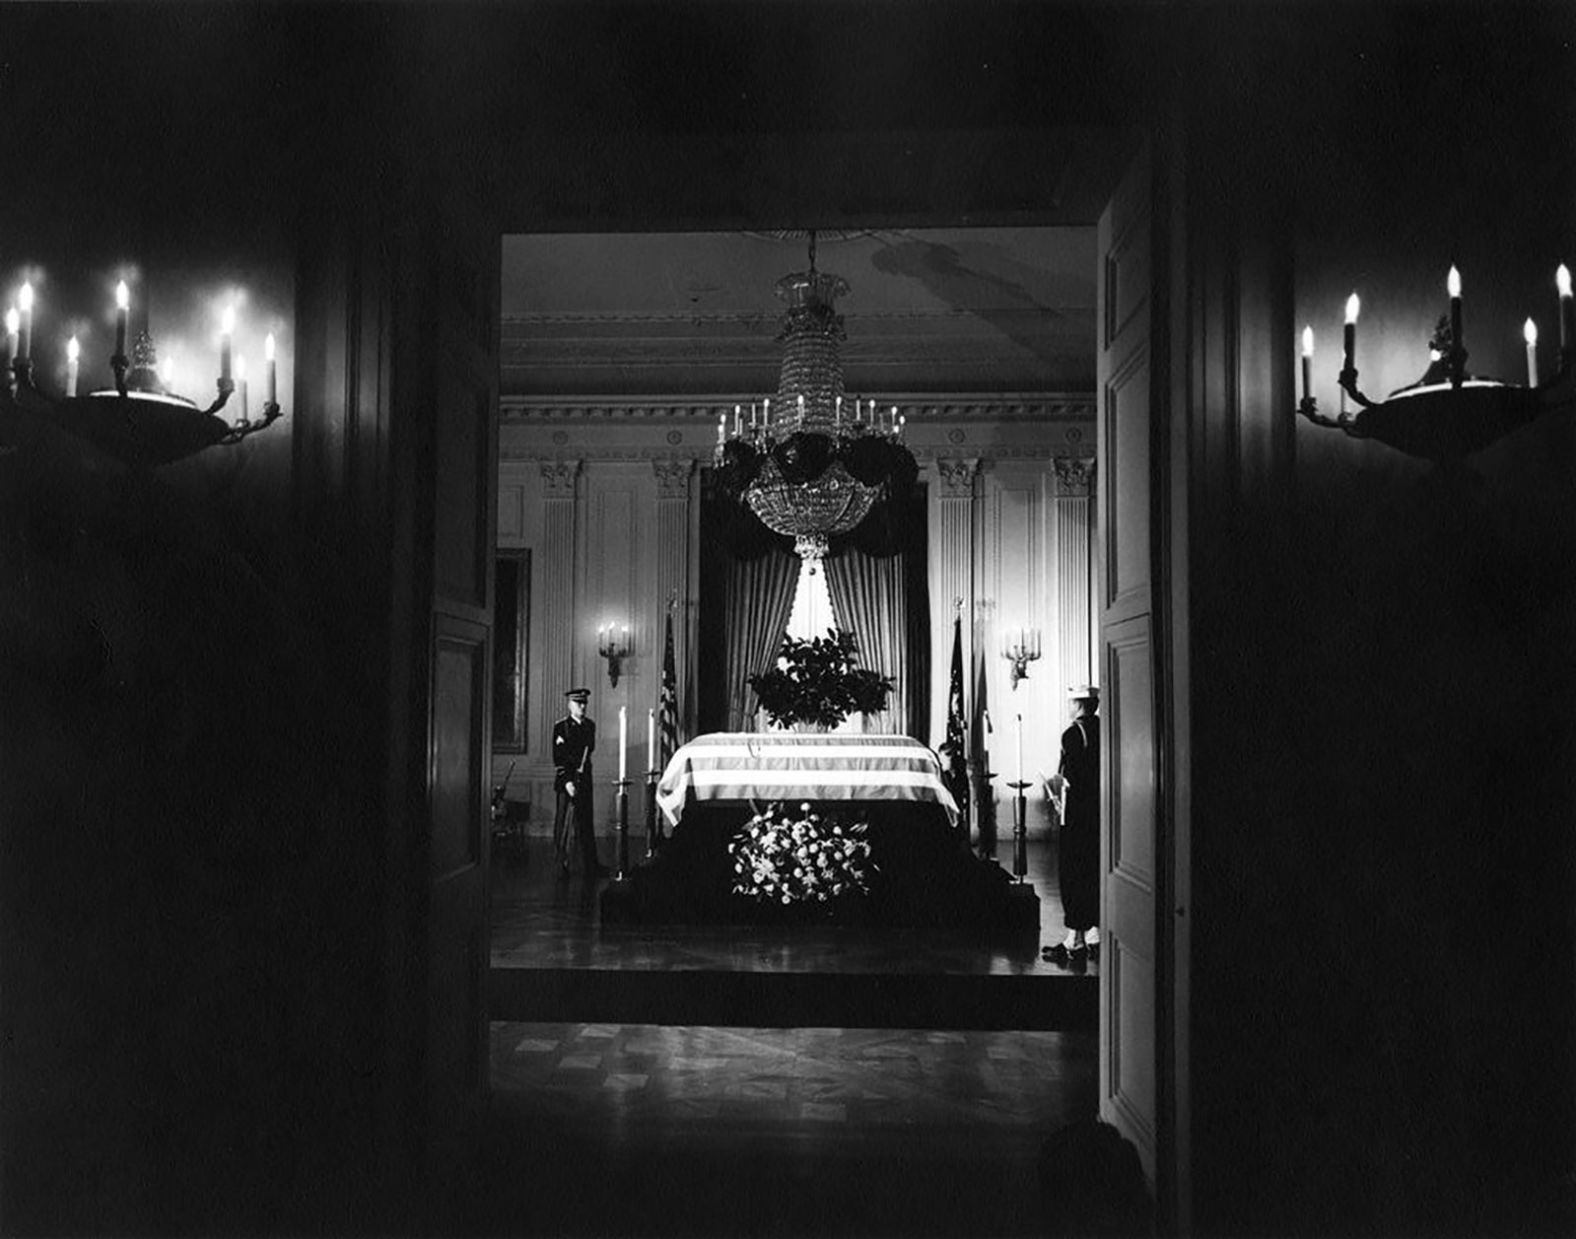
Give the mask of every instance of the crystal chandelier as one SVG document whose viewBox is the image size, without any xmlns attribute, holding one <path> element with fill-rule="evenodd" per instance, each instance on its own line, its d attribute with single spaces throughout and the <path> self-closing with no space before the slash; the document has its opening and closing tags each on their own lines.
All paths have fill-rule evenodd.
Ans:
<svg viewBox="0 0 1576 1239">
<path fill-rule="evenodd" d="M 788 304 L 777 339 L 784 345 L 777 394 L 749 407 L 735 406 L 731 430 L 725 414 L 719 422 L 716 461 L 723 490 L 742 501 L 771 531 L 794 538 L 797 555 L 810 562 L 825 556 L 829 537 L 855 529 L 877 501 L 907 487 L 918 473 L 913 456 L 902 444 L 903 420 L 895 406 L 882 415 L 873 399 L 846 398 L 841 361 L 844 326 L 834 300 L 850 290 L 841 276 L 817 271 L 815 233 L 810 232 L 808 270 L 786 275 L 776 283 L 776 294 Z"/>
<path fill-rule="evenodd" d="M 31 283 L 24 283 L 5 317 L 7 379 L 0 387 L 0 448 L 11 452 L 48 426 L 80 437 L 126 465 L 167 465 L 214 446 L 233 444 L 273 424 L 282 415 L 277 399 L 277 367 L 273 334 L 265 339 L 264 397 L 254 419 L 243 358 L 233 355 L 234 309 L 227 306 L 221 321 L 216 398 L 206 409 L 172 390 L 168 365 L 161 370 L 155 345 L 148 332 L 140 332 L 128 356 L 127 343 L 130 297 L 124 280 L 117 286 L 115 351 L 109 360 L 115 385 L 78 396 L 79 344 L 74 334 L 66 344 L 65 397 L 49 397 L 34 385 L 32 347 L 35 296 Z M 217 414 L 238 394 L 235 421 L 224 421 Z"/>
</svg>

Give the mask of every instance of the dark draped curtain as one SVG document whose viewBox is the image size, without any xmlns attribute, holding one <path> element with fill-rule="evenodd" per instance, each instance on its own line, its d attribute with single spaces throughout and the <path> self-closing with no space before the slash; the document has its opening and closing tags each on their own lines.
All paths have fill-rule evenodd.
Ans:
<svg viewBox="0 0 1576 1239">
<path fill-rule="evenodd" d="M 919 488 L 904 502 L 880 505 L 854 533 L 835 543 L 824 563 L 833 609 L 840 625 L 853 633 L 860 657 L 860 665 L 894 678 L 894 687 L 886 713 L 870 721 L 876 731 L 925 737 L 929 723 L 929 609 L 926 564 L 926 513 L 923 489 Z"/>
<path fill-rule="evenodd" d="M 766 529 L 745 506 L 716 492 L 710 470 L 703 472 L 702 492 L 699 638 L 704 652 L 697 669 L 698 720 L 701 731 L 750 729 L 756 709 L 755 697 L 747 682 L 749 676 L 769 669 L 774 663 L 791 611 L 799 564 L 789 540 Z"/>
</svg>

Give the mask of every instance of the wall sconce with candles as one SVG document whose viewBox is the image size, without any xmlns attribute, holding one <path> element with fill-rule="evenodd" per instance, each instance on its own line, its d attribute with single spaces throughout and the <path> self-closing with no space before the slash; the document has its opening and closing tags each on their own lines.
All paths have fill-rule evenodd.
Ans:
<svg viewBox="0 0 1576 1239">
<path fill-rule="evenodd" d="M 81 347 L 75 334 L 66 343 L 67 364 L 64 397 L 52 397 L 39 390 L 33 382 L 32 342 L 35 293 L 30 281 L 23 284 L 5 317 L 7 377 L 0 394 L 0 437 L 13 450 L 30 431 L 36 433 L 49 425 L 81 438 L 127 465 L 161 465 L 178 461 L 210 447 L 236 443 L 278 420 L 276 349 L 272 332 L 265 339 L 266 395 L 258 419 L 251 418 L 242 362 L 239 418 L 229 423 L 216 416 L 238 389 L 231 356 L 236 312 L 231 304 L 222 315 L 216 400 L 204 409 L 170 389 L 168 366 L 161 372 L 156 349 L 148 332 L 139 334 L 128 356 L 127 347 L 130 293 L 124 280 L 116 288 L 116 349 L 110 360 L 115 386 L 77 395 Z"/>
<path fill-rule="evenodd" d="M 1002 656 L 1011 662 L 1011 687 L 1015 691 L 1019 681 L 1028 678 L 1027 663 L 1041 658 L 1041 634 L 1038 628 L 1021 629 L 1009 634 L 1008 641 L 1002 652 Z"/>
<path fill-rule="evenodd" d="M 630 655 L 631 645 L 628 624 L 620 625 L 605 622 L 598 628 L 598 653 L 607 660 L 610 686 L 616 688 L 622 669 L 622 660 Z"/>
<path fill-rule="evenodd" d="M 1314 341 L 1311 327 L 1304 327 L 1301 340 L 1301 372 L 1303 395 L 1296 411 L 1315 425 L 1340 430 L 1353 438 L 1371 438 L 1413 456 L 1440 462 L 1457 460 L 1487 446 L 1547 412 L 1576 402 L 1576 321 L 1570 272 L 1562 263 L 1555 276 L 1559 299 L 1560 353 L 1558 370 L 1547 383 L 1539 383 L 1536 324 L 1529 317 L 1523 329 L 1528 365 L 1527 385 L 1518 386 L 1466 373 L 1462 325 L 1462 283 L 1459 271 L 1452 265 L 1447 281 L 1449 313 L 1441 317 L 1430 342 L 1430 364 L 1418 382 L 1393 392 L 1383 401 L 1372 401 L 1359 390 L 1355 356 L 1360 299 L 1354 291 L 1345 307 L 1343 367 L 1338 377 L 1342 405 L 1334 417 L 1320 412 L 1311 390 Z M 1346 408 L 1348 398 L 1359 407 L 1355 413 Z"/>
</svg>

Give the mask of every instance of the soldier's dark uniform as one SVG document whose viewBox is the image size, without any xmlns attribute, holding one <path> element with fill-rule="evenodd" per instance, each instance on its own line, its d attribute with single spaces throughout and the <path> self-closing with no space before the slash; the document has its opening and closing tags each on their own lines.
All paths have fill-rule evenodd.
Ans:
<svg viewBox="0 0 1576 1239">
<path fill-rule="evenodd" d="M 574 718 L 572 714 L 555 721 L 552 732 L 556 799 L 554 827 L 555 854 L 561 868 L 567 873 L 569 867 L 570 821 L 572 817 L 585 873 L 594 876 L 602 870 L 597 858 L 593 817 L 594 790 L 591 757 L 596 738 L 596 724 L 588 717 Z M 583 702 L 589 697 L 587 690 L 571 690 L 566 697 Z M 572 782 L 576 788 L 572 797 L 566 788 Z"/>
</svg>

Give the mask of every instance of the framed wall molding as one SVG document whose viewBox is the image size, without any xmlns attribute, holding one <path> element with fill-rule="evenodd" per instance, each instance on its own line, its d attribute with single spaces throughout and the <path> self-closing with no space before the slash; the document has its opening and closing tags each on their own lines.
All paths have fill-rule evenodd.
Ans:
<svg viewBox="0 0 1576 1239">
<path fill-rule="evenodd" d="M 493 637 L 494 645 L 492 688 L 493 729 L 493 748 L 495 752 L 517 754 L 525 752 L 527 745 L 527 715 L 529 660 L 531 553 L 528 548 L 497 550 Z"/>
</svg>

